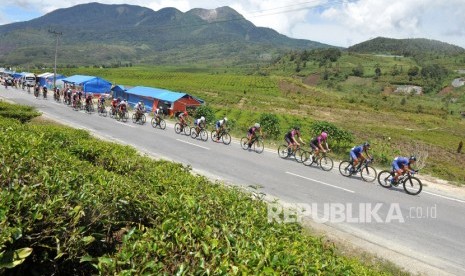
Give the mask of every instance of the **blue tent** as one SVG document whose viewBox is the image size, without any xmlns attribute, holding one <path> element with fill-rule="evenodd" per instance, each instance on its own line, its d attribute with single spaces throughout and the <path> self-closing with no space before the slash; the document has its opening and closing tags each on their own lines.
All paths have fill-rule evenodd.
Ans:
<svg viewBox="0 0 465 276">
<path fill-rule="evenodd" d="M 20 73 L 16 73 L 12 74 L 13 78 L 18 79 L 19 79 L 26 74 L 26 72 L 22 72 Z"/>
<path fill-rule="evenodd" d="M 83 92 L 102 93 L 109 93 L 111 89 L 112 84 L 106 80 L 93 76 L 78 75 L 74 75 L 69 77 L 62 79 L 63 82 L 80 86 L 82 86 Z"/>
<path fill-rule="evenodd" d="M 50 90 L 53 86 L 53 84 L 54 74 L 52 73 L 45 73 L 47 74 L 42 74 L 38 76 L 40 86 L 44 86 L 45 84 Z M 56 81 L 65 79 L 67 77 L 65 76 L 60 74 L 56 74 Z"/>
</svg>

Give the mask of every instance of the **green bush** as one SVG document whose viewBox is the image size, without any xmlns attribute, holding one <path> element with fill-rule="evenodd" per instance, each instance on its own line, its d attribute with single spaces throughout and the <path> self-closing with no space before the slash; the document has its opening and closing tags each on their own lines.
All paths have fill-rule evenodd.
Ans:
<svg viewBox="0 0 465 276">
<path fill-rule="evenodd" d="M 202 105 L 198 107 L 197 107 L 195 111 L 194 117 L 197 118 L 201 118 L 199 117 L 204 116 L 208 124 L 211 124 L 215 122 L 215 115 L 213 110 L 210 106 L 206 105 Z"/>
<path fill-rule="evenodd" d="M 316 121 L 311 124 L 311 132 L 314 137 L 318 135 L 323 131 L 326 131 L 328 134 L 328 141 L 334 141 L 336 148 L 343 148 L 349 145 L 353 142 L 353 135 L 349 132 L 345 130 L 339 128 L 335 125 L 329 122 L 323 121 Z M 334 145 L 331 147 L 335 148 Z"/>
<path fill-rule="evenodd" d="M 260 122 L 261 126 L 268 137 L 276 139 L 280 134 L 280 126 L 279 119 L 276 114 L 266 113 L 262 113 L 259 119 L 259 124 Z"/>
</svg>

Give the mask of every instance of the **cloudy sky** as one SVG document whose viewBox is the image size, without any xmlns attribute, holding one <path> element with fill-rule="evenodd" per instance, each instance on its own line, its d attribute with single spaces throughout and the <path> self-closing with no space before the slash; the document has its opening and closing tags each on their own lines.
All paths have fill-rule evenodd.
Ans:
<svg viewBox="0 0 465 276">
<path fill-rule="evenodd" d="M 302 38 L 338 46 L 347 47 L 366 40 L 380 36 L 395 38 L 425 38 L 438 40 L 460 46 L 465 48 L 465 0 L 316 0 L 233 0 L 134 0 L 130 1 L 120 0 L 96 0 L 92 1 L 82 0 L 2 0 L 0 7 L 0 25 L 21 21 L 26 21 L 43 15 L 58 8 L 65 8 L 84 3 L 97 2 L 108 4 L 118 4 L 127 3 L 147 7 L 156 11 L 165 7 L 174 7 L 184 12 L 194 8 L 212 9 L 223 6 L 230 6 L 256 25 L 264 27 L 270 27 L 281 33 L 293 38 Z"/>
</svg>

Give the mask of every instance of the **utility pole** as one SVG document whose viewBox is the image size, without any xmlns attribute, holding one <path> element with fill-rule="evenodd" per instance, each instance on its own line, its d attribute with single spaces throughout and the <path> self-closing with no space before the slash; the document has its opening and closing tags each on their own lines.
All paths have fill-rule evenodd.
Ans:
<svg viewBox="0 0 465 276">
<path fill-rule="evenodd" d="M 57 58 L 58 40 L 60 35 L 61 37 L 62 33 L 63 32 L 58 32 L 50 30 L 48 32 L 54 35 L 56 39 L 54 62 L 54 71 L 53 88 L 56 88 L 56 72 Z"/>
</svg>

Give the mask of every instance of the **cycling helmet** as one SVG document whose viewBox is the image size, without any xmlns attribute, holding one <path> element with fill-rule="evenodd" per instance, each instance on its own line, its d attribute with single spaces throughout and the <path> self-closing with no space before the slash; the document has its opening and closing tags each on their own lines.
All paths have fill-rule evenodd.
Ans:
<svg viewBox="0 0 465 276">
<path fill-rule="evenodd" d="M 45 85 L 42 87 L 47 88 L 47 86 Z"/>
<path fill-rule="evenodd" d="M 410 156 L 409 160 L 413 161 L 417 161 L 417 160 L 416 156 L 412 155 L 413 156 Z"/>
<path fill-rule="evenodd" d="M 205 117 L 203 115 L 200 119 L 201 121 L 205 121 Z"/>
<path fill-rule="evenodd" d="M 254 126 L 256 128 L 260 128 L 260 124 L 259 123 L 255 123 Z"/>
<path fill-rule="evenodd" d="M 295 130 L 300 131 L 300 127 L 299 126 L 295 126 L 294 129 Z"/>
<path fill-rule="evenodd" d="M 369 142 L 366 142 L 362 145 L 365 147 L 370 147 L 370 146 Z"/>
<path fill-rule="evenodd" d="M 327 133 L 323 131 L 321 134 L 321 136 L 323 139 L 327 139 L 328 134 Z"/>
<path fill-rule="evenodd" d="M 224 121 L 227 122 L 228 121 L 227 117 L 224 117 Z"/>
</svg>

